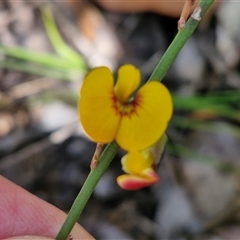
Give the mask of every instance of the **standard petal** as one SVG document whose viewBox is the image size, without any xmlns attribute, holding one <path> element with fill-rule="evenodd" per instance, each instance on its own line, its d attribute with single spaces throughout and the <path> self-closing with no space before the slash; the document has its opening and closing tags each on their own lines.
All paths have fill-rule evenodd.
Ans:
<svg viewBox="0 0 240 240">
<path fill-rule="evenodd" d="M 156 175 L 154 175 L 156 176 L 151 178 L 134 175 L 131 175 L 125 174 L 117 177 L 117 182 L 120 187 L 125 190 L 136 190 L 144 188 L 152 185 L 160 180 L 160 178 Z"/>
<path fill-rule="evenodd" d="M 115 94 L 118 100 L 122 103 L 126 102 L 134 91 L 136 90 L 140 83 L 140 70 L 134 66 L 129 64 L 127 64 L 122 66 L 121 66 L 118 71 L 118 78 L 114 88 Z"/>
<path fill-rule="evenodd" d="M 153 156 L 151 152 L 149 151 L 139 151 L 137 152 L 130 152 L 123 157 L 121 161 L 123 171 L 126 173 L 132 173 L 130 174 L 140 175 L 145 173 L 143 172 L 147 169 L 151 168 L 153 165 Z"/>
<path fill-rule="evenodd" d="M 80 120 L 86 133 L 96 142 L 107 143 L 114 140 L 119 123 L 120 117 L 117 113 L 113 106 L 114 104 L 114 95 L 113 91 L 114 83 L 113 76 L 110 70 L 106 67 L 100 67 L 92 70 L 86 77 L 83 83 L 80 94 L 79 107 Z"/>
<path fill-rule="evenodd" d="M 147 148 L 156 142 L 166 130 L 169 121 L 172 115 L 173 110 L 173 106 L 171 96 L 168 90 L 164 85 L 160 83 L 155 81 L 151 81 L 140 88 L 135 99 L 136 104 L 134 112 L 130 115 L 126 115 L 122 116 L 121 120 L 116 137 L 117 143 L 124 149 L 130 151 L 135 151 Z"/>
</svg>

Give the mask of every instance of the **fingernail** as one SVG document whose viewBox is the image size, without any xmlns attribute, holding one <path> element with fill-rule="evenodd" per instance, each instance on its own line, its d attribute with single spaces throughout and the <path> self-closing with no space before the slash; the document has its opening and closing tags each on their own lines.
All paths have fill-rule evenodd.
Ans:
<svg viewBox="0 0 240 240">
<path fill-rule="evenodd" d="M 52 238 L 41 236 L 34 236 L 26 235 L 24 236 L 16 236 L 4 239 L 7 240 L 28 240 L 26 239 L 33 240 L 55 240 Z"/>
</svg>

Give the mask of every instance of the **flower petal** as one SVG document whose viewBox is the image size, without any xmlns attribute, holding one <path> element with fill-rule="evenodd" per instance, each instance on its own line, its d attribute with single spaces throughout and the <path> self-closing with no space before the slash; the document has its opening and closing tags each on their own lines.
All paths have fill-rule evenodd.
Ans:
<svg viewBox="0 0 240 240">
<path fill-rule="evenodd" d="M 154 164 L 153 164 L 155 171 L 157 167 L 158 168 L 159 165 L 162 160 L 165 150 L 168 138 L 165 132 L 158 141 L 153 145 L 149 148 L 147 150 L 152 153 L 153 157 L 153 160 Z"/>
<path fill-rule="evenodd" d="M 152 164 L 153 166 L 153 155 L 148 149 L 140 152 L 130 152 L 123 157 L 121 161 L 122 165 L 122 168 L 127 174 L 122 175 L 117 178 L 118 185 L 122 188 L 126 190 L 135 190 L 143 188 L 151 185 L 159 181 L 159 177 L 153 169 Z"/>
<path fill-rule="evenodd" d="M 169 121 L 172 115 L 173 110 L 173 106 L 171 96 L 168 90 L 164 85 L 156 81 L 152 81 L 147 83 L 142 87 L 139 90 L 135 99 L 136 104 L 134 112 L 130 115 L 126 115 L 122 116 L 121 120 L 116 137 L 117 143 L 124 149 L 130 151 L 135 151 L 147 148 L 156 142 L 166 130 Z"/>
<path fill-rule="evenodd" d="M 130 152 L 123 157 L 121 161 L 123 171 L 126 173 L 134 174 L 139 175 L 143 174 L 145 170 L 151 168 L 153 164 L 153 156 L 150 151 L 141 151 L 136 152 Z"/>
<path fill-rule="evenodd" d="M 152 185 L 160 180 L 160 179 L 155 173 L 155 177 L 150 178 L 146 177 L 139 176 L 135 175 L 129 175 L 126 174 L 118 176 L 117 181 L 118 184 L 122 189 L 127 190 L 136 190 L 144 188 Z"/>
<path fill-rule="evenodd" d="M 114 140 L 119 123 L 120 119 L 120 115 L 117 114 L 113 106 L 113 91 L 114 83 L 113 76 L 110 70 L 106 67 L 100 67 L 92 70 L 86 77 L 83 83 L 80 94 L 80 98 L 78 108 L 79 108 L 80 120 L 86 133 L 96 142 L 107 143 Z"/>
<path fill-rule="evenodd" d="M 122 103 L 126 102 L 134 91 L 136 90 L 140 83 L 140 73 L 139 69 L 132 65 L 128 64 L 121 66 L 118 71 L 118 78 L 114 88 L 115 94 L 118 100 Z"/>
</svg>

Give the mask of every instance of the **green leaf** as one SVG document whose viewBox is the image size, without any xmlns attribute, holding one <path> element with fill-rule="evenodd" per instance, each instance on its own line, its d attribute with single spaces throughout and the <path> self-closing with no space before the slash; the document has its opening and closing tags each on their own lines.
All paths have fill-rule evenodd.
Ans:
<svg viewBox="0 0 240 240">
<path fill-rule="evenodd" d="M 48 4 L 44 4 L 41 9 L 42 17 L 46 30 L 53 46 L 55 50 L 59 55 L 70 63 L 75 67 L 83 68 L 87 69 L 86 64 L 82 57 L 65 43 L 62 38 L 55 23 L 53 15 L 50 8 Z"/>
</svg>

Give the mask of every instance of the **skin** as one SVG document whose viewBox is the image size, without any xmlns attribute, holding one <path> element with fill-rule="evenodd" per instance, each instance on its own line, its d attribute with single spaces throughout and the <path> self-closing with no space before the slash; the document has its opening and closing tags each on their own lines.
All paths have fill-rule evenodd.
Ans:
<svg viewBox="0 0 240 240">
<path fill-rule="evenodd" d="M 183 8 L 185 1 L 186 0 L 177 0 L 173 1 L 159 0 L 160 1 L 153 0 L 148 1 L 128 0 L 130 1 L 122 0 L 96 0 L 102 7 L 110 11 L 123 12 L 121 13 L 140 12 L 145 12 L 147 11 L 165 15 L 173 17 L 179 17 Z M 195 4 L 193 5 L 192 10 L 196 7 L 199 1 L 200 0 L 196 0 Z"/>
<path fill-rule="evenodd" d="M 58 232 L 66 217 L 66 214 L 62 211 L 50 204 L 33 195 L 22 188 L 13 183 L 1 176 L 0 177 L 0 211 L 1 215 L 0 220 L 0 239 L 9 239 L 7 238 L 16 239 L 54 239 Z M 72 239 L 86 239 L 90 240 L 94 238 L 88 233 L 78 224 L 76 224 L 71 234 Z M 34 237 L 32 236 L 42 236 L 46 238 Z M 29 236 L 24 238 L 27 234 Z"/>
</svg>

